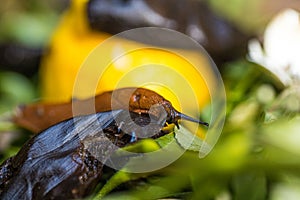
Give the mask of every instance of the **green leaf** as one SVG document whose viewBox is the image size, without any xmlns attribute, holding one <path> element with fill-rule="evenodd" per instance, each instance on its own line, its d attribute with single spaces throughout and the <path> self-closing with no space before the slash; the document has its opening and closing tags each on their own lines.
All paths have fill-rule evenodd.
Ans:
<svg viewBox="0 0 300 200">
<path fill-rule="evenodd" d="M 300 119 L 295 118 L 294 120 L 288 121 L 287 119 L 283 119 L 275 121 L 274 122 L 269 124 L 262 129 L 263 134 L 261 135 L 261 139 L 266 143 L 276 148 L 280 149 L 281 153 L 284 154 L 287 152 L 289 152 L 299 156 L 300 154 L 300 145 L 299 147 L 300 136 L 299 132 L 300 128 Z"/>
<path fill-rule="evenodd" d="M 211 146 L 200 138 L 193 134 L 187 129 L 183 126 L 178 126 L 181 128 L 177 129 L 175 126 L 175 137 L 177 141 L 184 149 L 194 151 L 200 152 L 200 151 L 205 154 L 209 152 L 211 150 Z"/>
<path fill-rule="evenodd" d="M 255 172 L 248 172 L 246 173 L 237 174 L 237 175 L 233 177 L 233 188 L 234 194 L 233 199 L 236 200 L 262 200 L 266 199 L 267 189 L 267 183 L 265 175 L 263 173 Z"/>
</svg>

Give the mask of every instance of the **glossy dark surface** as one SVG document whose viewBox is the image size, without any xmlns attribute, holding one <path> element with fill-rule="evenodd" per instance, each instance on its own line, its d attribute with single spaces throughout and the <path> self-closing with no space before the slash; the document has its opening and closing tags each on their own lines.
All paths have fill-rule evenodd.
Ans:
<svg viewBox="0 0 300 200">
<path fill-rule="evenodd" d="M 10 158 L 1 165 L 0 170 L 0 199 L 70 199 L 86 197 L 92 192 L 99 181 L 102 174 L 103 163 L 112 162 L 122 167 L 128 158 L 124 157 L 113 157 L 114 153 L 117 149 L 137 140 L 146 133 L 153 133 L 152 137 L 157 137 L 162 134 L 161 129 L 165 124 L 165 118 L 160 119 L 144 114 L 139 114 L 122 110 L 113 111 L 94 114 L 85 116 L 81 116 L 65 121 L 53 126 L 30 139 L 14 157 Z M 134 141 L 130 133 L 135 132 Z"/>
<path fill-rule="evenodd" d="M 246 51 L 246 47 L 249 36 L 247 36 L 236 28 L 230 23 L 210 10 L 208 6 L 204 2 L 197 0 L 90 0 L 88 4 L 88 15 L 90 24 L 93 29 L 115 34 L 134 28 L 145 27 L 160 27 L 175 30 L 183 33 L 189 36 L 202 45 L 211 55 L 216 62 L 223 62 L 234 58 L 238 55 L 243 55 Z M 184 44 L 180 44 L 180 40 L 175 42 L 180 45 L 179 48 L 185 48 Z M 137 40 L 137 38 L 128 38 L 130 39 Z M 161 38 L 161 35 L 156 36 Z"/>
</svg>

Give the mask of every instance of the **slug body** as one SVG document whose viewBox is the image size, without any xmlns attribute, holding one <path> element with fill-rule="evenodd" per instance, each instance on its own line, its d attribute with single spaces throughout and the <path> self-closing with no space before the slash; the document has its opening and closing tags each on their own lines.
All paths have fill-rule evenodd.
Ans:
<svg viewBox="0 0 300 200">
<path fill-rule="evenodd" d="M 49 127 L 62 121 L 77 116 L 86 115 L 94 113 L 122 109 L 137 113 L 147 113 L 152 112 L 151 114 L 156 116 L 160 115 L 161 109 L 150 109 L 156 106 L 161 106 L 167 114 L 166 122 L 170 124 L 174 123 L 177 124 L 179 119 L 183 118 L 188 120 L 192 119 L 182 114 L 174 108 L 170 102 L 162 97 L 162 96 L 151 90 L 143 88 L 122 88 L 112 91 L 108 91 L 91 98 L 82 100 L 74 100 L 73 102 L 58 104 L 44 104 L 40 103 L 19 107 L 16 114 L 13 119 L 16 124 L 27 129 L 37 133 L 48 128 Z M 201 123 L 198 120 L 194 122 Z"/>
<path fill-rule="evenodd" d="M 6 200 L 15 199 L 67 199 L 82 198 L 88 196 L 93 190 L 101 178 L 103 165 L 112 159 L 118 147 L 123 147 L 132 142 L 132 138 L 126 130 L 129 130 L 139 135 L 149 131 L 155 134 L 151 137 L 157 137 L 164 133 L 160 131 L 166 121 L 155 118 L 148 115 L 131 112 L 124 110 L 115 110 L 113 111 L 105 112 L 76 117 L 53 126 L 30 139 L 21 149 L 17 155 L 5 161 L 0 167 L 0 199 Z M 125 157 L 116 158 L 114 165 L 119 164 L 121 168 L 128 159 Z M 126 127 L 120 129 L 121 125 L 125 123 Z M 135 127 L 141 127 L 139 130 Z M 135 140 L 139 138 L 135 136 Z"/>
<path fill-rule="evenodd" d="M 168 124 L 174 123 L 178 125 L 178 119 L 186 119 L 201 124 L 208 125 L 207 123 L 194 119 L 179 112 L 173 108 L 170 102 L 158 94 L 150 90 L 139 88 L 124 88 L 110 92 L 106 92 L 96 97 L 67 104 L 51 105 L 33 105 L 22 109 L 23 122 L 19 116 L 14 120 L 20 125 L 35 125 L 35 130 L 46 129 L 32 138 L 24 145 L 17 155 L 4 162 L 0 167 L 0 199 L 69 199 L 86 197 L 91 193 L 101 178 L 103 166 L 109 162 L 113 162 L 113 166 L 119 165 L 120 169 L 127 161 L 129 157 L 123 156 L 119 157 L 114 154 L 119 148 L 143 138 L 157 138 L 167 133 L 161 129 Z M 55 123 L 59 123 L 49 128 L 45 129 Z M 36 110 L 37 116 L 32 116 L 35 112 Z"/>
</svg>

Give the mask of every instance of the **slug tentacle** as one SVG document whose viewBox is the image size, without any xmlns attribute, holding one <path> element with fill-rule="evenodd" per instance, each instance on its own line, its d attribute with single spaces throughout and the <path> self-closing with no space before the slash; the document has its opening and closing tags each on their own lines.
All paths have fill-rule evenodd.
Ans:
<svg viewBox="0 0 300 200">
<path fill-rule="evenodd" d="M 193 122 L 203 125 L 209 127 L 209 123 L 201 121 L 202 120 L 198 120 L 182 113 L 178 112 L 177 113 L 177 118 L 182 119 Z"/>
</svg>

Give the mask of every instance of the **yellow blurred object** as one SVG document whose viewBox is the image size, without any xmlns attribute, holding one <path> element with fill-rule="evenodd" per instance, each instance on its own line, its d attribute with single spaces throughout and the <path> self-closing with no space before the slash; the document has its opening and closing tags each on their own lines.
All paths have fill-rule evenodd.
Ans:
<svg viewBox="0 0 300 200">
<path fill-rule="evenodd" d="M 111 37 L 111 35 L 94 31 L 89 28 L 85 9 L 87 0 L 73 0 L 70 8 L 65 14 L 53 35 L 50 45 L 50 51 L 43 59 L 40 74 L 42 83 L 41 92 L 43 101 L 54 102 L 68 102 L 72 97 L 79 98 L 86 98 L 105 91 L 112 90 L 121 87 L 144 87 L 153 90 L 167 99 L 172 103 L 174 107 L 180 111 L 184 108 L 188 111 L 184 113 L 198 112 L 209 102 L 210 98 L 208 84 L 214 84 L 215 82 L 211 67 L 207 57 L 200 53 L 186 50 L 175 50 L 181 54 L 174 53 L 173 49 L 168 50 L 157 47 L 148 46 L 145 49 L 143 44 L 119 38 L 115 38 L 113 43 L 105 48 L 95 48 L 102 42 Z M 169 84 L 157 84 L 157 80 L 166 80 Z M 115 59 L 114 60 L 116 52 L 125 53 Z M 195 69 L 195 65 L 200 66 L 201 70 L 201 74 Z M 143 84 L 145 80 L 150 80 L 148 84 Z M 126 51 L 129 49 L 137 49 L 133 51 Z M 187 89 L 193 91 L 188 93 Z M 199 135 L 203 136 L 201 130 Z M 202 75 L 209 77 L 202 77 Z"/>
<path fill-rule="evenodd" d="M 71 97 L 75 78 L 82 63 L 93 49 L 100 43 L 111 36 L 110 34 L 100 33 L 90 30 L 88 26 L 87 17 L 85 13 L 87 0 L 73 0 L 70 9 L 65 13 L 53 34 L 49 47 L 49 51 L 42 60 L 40 71 L 41 89 L 41 96 L 43 101 L 58 102 L 63 102 L 70 101 Z"/>
</svg>

